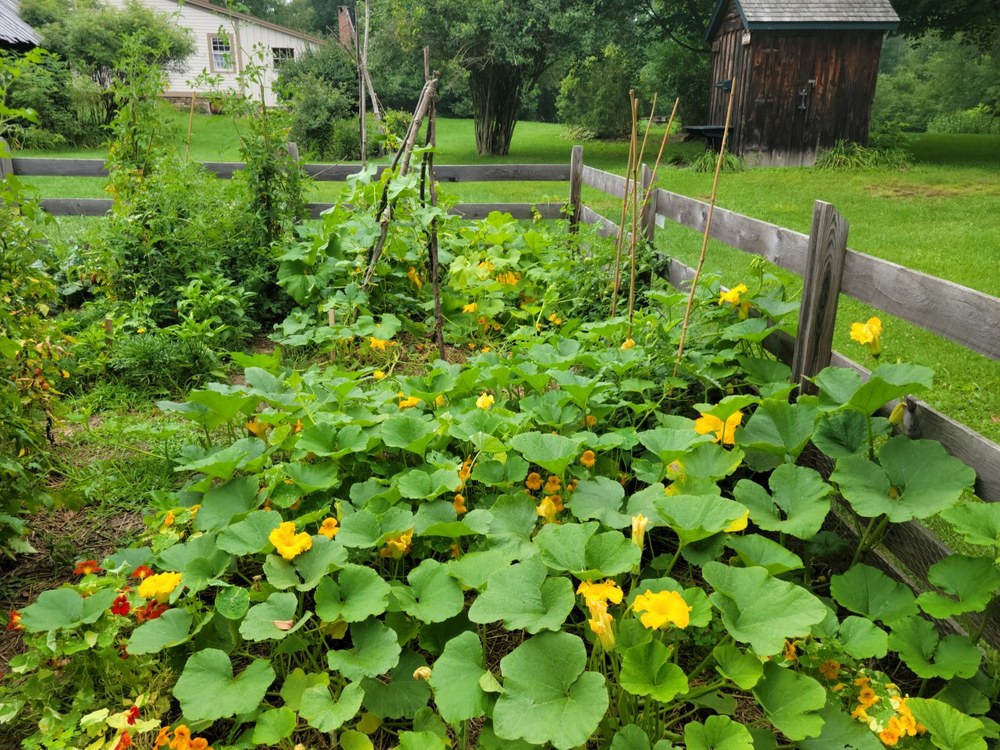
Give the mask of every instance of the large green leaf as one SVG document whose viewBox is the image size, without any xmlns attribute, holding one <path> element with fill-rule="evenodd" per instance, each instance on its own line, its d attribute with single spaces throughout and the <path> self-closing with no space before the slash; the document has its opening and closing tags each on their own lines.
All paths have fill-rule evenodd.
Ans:
<svg viewBox="0 0 1000 750">
<path fill-rule="evenodd" d="M 224 448 L 212 451 L 202 457 L 177 466 L 175 471 L 190 471 L 199 472 L 215 478 L 229 480 L 238 469 L 249 469 L 251 464 L 263 455 L 267 447 L 262 440 L 255 438 L 243 438 Z"/>
<path fill-rule="evenodd" d="M 217 538 L 217 545 L 220 549 L 235 555 L 247 555 L 263 551 L 269 544 L 268 538 L 271 532 L 278 527 L 282 520 L 281 515 L 275 511 L 253 511 L 242 520 L 226 527 L 219 534 Z"/>
<path fill-rule="evenodd" d="M 847 406 L 866 415 L 870 415 L 890 401 L 927 390 L 933 386 L 933 371 L 925 366 L 909 364 L 883 364 L 876 368 L 865 383 L 859 387 L 849 399 Z"/>
<path fill-rule="evenodd" d="M 486 590 L 478 596 L 470 608 L 468 615 L 471 622 L 486 623 L 502 620 L 507 630 L 526 630 L 530 633 L 536 633 L 542 630 L 558 630 L 574 607 L 575 598 L 571 581 L 563 576 L 549 578 L 546 566 L 537 558 L 531 558 L 520 563 L 496 570 L 489 577 Z"/>
<path fill-rule="evenodd" d="M 725 716 L 716 716 L 708 717 L 704 724 L 697 722 L 690 722 L 685 725 L 684 732 L 685 745 L 688 750 L 754 750 L 754 744 L 750 732 L 742 725 Z"/>
<path fill-rule="evenodd" d="M 773 576 L 777 576 L 792 570 L 799 570 L 803 568 L 803 563 L 800 557 L 772 539 L 755 534 L 733 535 L 726 540 L 726 545 L 733 549 L 745 566 L 760 566 Z"/>
<path fill-rule="evenodd" d="M 309 452 L 318 456 L 338 458 L 353 452 L 363 451 L 368 445 L 368 437 L 360 426 L 352 424 L 338 428 L 334 425 L 327 422 L 319 422 L 302 431 L 299 435 L 296 445 L 297 450 Z"/>
<path fill-rule="evenodd" d="M 313 727 L 322 732 L 333 732 L 355 716 L 360 708 L 364 695 L 362 687 L 356 682 L 351 682 L 345 686 L 336 700 L 331 696 L 329 688 L 323 684 L 308 688 L 302 693 L 300 715 Z"/>
<path fill-rule="evenodd" d="M 281 741 L 291 736 L 296 727 L 297 719 L 295 711 L 287 706 L 263 711 L 258 718 L 254 728 L 252 740 L 255 744 L 268 745 L 279 745 Z"/>
<path fill-rule="evenodd" d="M 455 579 L 450 576 L 447 566 L 435 560 L 429 558 L 424 560 L 406 576 L 410 586 L 396 589 L 394 594 L 401 609 L 411 616 L 424 623 L 433 623 L 442 622 L 458 614 L 464 607 L 464 596 L 461 588 Z"/>
<path fill-rule="evenodd" d="M 567 467 L 579 457 L 581 442 L 564 436 L 538 432 L 528 432 L 516 435 L 511 442 L 512 447 L 519 452 L 526 461 L 539 466 L 554 474 L 561 476 Z"/>
<path fill-rule="evenodd" d="M 812 626 L 826 618 L 827 609 L 818 598 L 797 585 L 771 577 L 762 567 L 733 568 L 714 561 L 706 564 L 703 570 L 704 579 L 716 590 L 709 597 L 719 611 L 729 633 L 738 641 L 749 643 L 759 655 L 769 656 L 781 652 L 786 639 L 804 637 L 810 633 Z"/>
<path fill-rule="evenodd" d="M 431 691 L 426 680 L 414 678 L 414 673 L 417 669 L 427 667 L 427 662 L 423 656 L 409 649 L 401 655 L 399 662 L 388 674 L 362 680 L 361 685 L 364 690 L 363 707 L 380 718 L 405 718 L 412 719 L 420 709 L 426 706 L 431 695 Z"/>
<path fill-rule="evenodd" d="M 811 539 L 820 529 L 830 509 L 829 496 L 832 489 L 814 469 L 790 464 L 782 464 L 773 471 L 768 481 L 772 494 L 752 480 L 744 479 L 737 483 L 733 492 L 733 498 L 750 509 L 750 519 L 762 529 L 785 533 L 803 539 Z"/>
<path fill-rule="evenodd" d="M 375 570 L 366 566 L 347 564 L 337 575 L 336 581 L 331 577 L 322 578 L 315 592 L 315 610 L 317 615 L 325 621 L 331 622 L 339 619 L 348 622 L 361 622 L 369 617 L 379 615 L 386 611 L 390 587 Z"/>
<path fill-rule="evenodd" d="M 1000 548 L 1000 503 L 995 502 L 989 503 L 972 501 L 944 510 L 941 515 L 966 542 L 973 545 Z"/>
<path fill-rule="evenodd" d="M 916 614 L 917 608 L 914 595 L 906 586 L 893 580 L 880 571 L 864 564 L 857 564 L 845 572 L 831 577 L 831 594 L 835 600 L 847 609 L 875 620 L 891 623 L 904 617 Z"/>
<path fill-rule="evenodd" d="M 33 603 L 22 610 L 21 625 L 30 632 L 54 631 L 61 628 L 74 628 L 84 624 L 94 623 L 107 611 L 118 594 L 114 589 L 103 589 L 86 598 L 82 597 L 76 590 L 69 588 L 61 588 L 42 592 Z"/>
<path fill-rule="evenodd" d="M 621 512 L 625 493 L 622 484 L 607 477 L 599 476 L 592 479 L 585 479 L 580 481 L 566 505 L 577 520 L 584 521 L 595 519 L 610 528 L 619 528 L 629 527 L 632 517 Z"/>
<path fill-rule="evenodd" d="M 402 413 L 389 417 L 381 426 L 381 433 L 383 441 L 387 446 L 400 448 L 416 454 L 422 457 L 427 447 L 436 435 L 433 424 L 412 413 Z"/>
<path fill-rule="evenodd" d="M 430 684 L 434 691 L 434 699 L 442 718 L 451 724 L 485 715 L 489 710 L 493 701 L 480 685 L 480 680 L 487 672 L 484 667 L 484 652 L 478 634 L 466 631 L 448 641 L 442 653 L 433 666 Z"/>
<path fill-rule="evenodd" d="M 652 452 L 664 466 L 687 455 L 696 444 L 711 442 L 713 438 L 710 434 L 699 434 L 694 428 L 694 421 L 684 417 L 671 415 L 666 417 L 667 423 L 663 426 L 638 433 L 638 438 L 642 445 Z"/>
<path fill-rule="evenodd" d="M 653 640 L 627 649 L 623 654 L 619 682 L 626 691 L 634 695 L 649 696 L 658 701 L 668 703 L 677 696 L 687 692 L 688 684 L 686 673 L 670 660 L 670 652 L 665 645 L 658 641 Z"/>
<path fill-rule="evenodd" d="M 265 601 L 250 608 L 240 626 L 239 631 L 243 638 L 249 641 L 280 640 L 299 629 L 312 614 L 307 612 L 297 623 L 294 622 L 295 614 L 298 607 L 298 596 L 289 592 L 274 592 Z"/>
<path fill-rule="evenodd" d="M 402 496 L 406 498 L 424 500 L 431 499 L 445 492 L 454 492 L 460 488 L 462 484 L 456 469 L 448 469 L 426 470 L 422 467 L 413 469 L 397 476 L 397 485 Z"/>
<path fill-rule="evenodd" d="M 879 463 L 875 464 L 862 457 L 847 457 L 839 459 L 830 480 L 837 483 L 843 496 L 848 500 L 855 512 L 864 517 L 876 517 L 884 514 L 894 523 L 929 517 L 955 504 L 965 491 L 971 489 L 975 479 L 975 472 L 957 459 L 949 455 L 938 441 L 913 440 L 903 435 L 889 439 L 879 452 Z"/>
<path fill-rule="evenodd" d="M 133 630 L 128 642 L 128 654 L 133 655 L 140 655 L 157 653 L 166 648 L 174 646 L 186 641 L 194 618 L 186 609 L 174 608 L 165 612 L 158 618 L 144 623 Z"/>
<path fill-rule="evenodd" d="M 319 685 L 326 686 L 330 684 L 330 674 L 326 671 L 318 673 L 306 673 L 301 667 L 297 667 L 288 674 L 283 683 L 279 693 L 286 706 L 296 711 L 300 709 L 302 695 L 306 689 Z"/>
<path fill-rule="evenodd" d="M 826 703 L 827 693 L 821 684 L 809 676 L 779 666 L 773 661 L 764 663 L 764 677 L 753 689 L 753 694 L 762 707 L 768 720 L 791 740 L 800 740 L 820 734 L 824 721 L 820 714 Z"/>
<path fill-rule="evenodd" d="M 500 665 L 503 678 L 503 690 L 494 709 L 493 726 L 498 737 L 509 740 L 523 739 L 535 744 L 550 743 L 560 750 L 568 750 L 586 742 L 597 728 L 609 705 L 609 698 L 603 675 L 585 671 L 587 656 L 583 641 L 576 636 L 563 632 L 539 634 L 527 640 L 502 659 Z"/>
<path fill-rule="evenodd" d="M 917 603 L 923 611 L 938 619 L 943 619 L 969 612 L 984 611 L 1000 589 L 1000 570 L 994 561 L 986 558 L 975 558 L 957 554 L 953 554 L 935 563 L 929 568 L 928 581 L 945 593 L 925 592 L 917 597 Z"/>
<path fill-rule="evenodd" d="M 595 521 L 583 524 L 548 524 L 540 530 L 535 539 L 542 560 L 550 569 L 568 571 L 582 579 L 612 576 L 628 571 L 638 564 L 641 555 L 638 547 L 618 531 L 598 532 L 600 524 Z"/>
<path fill-rule="evenodd" d="M 384 543 L 386 539 L 414 528 L 414 515 L 408 510 L 393 506 L 382 513 L 377 514 L 366 508 L 346 516 L 341 520 L 341 529 L 337 536 L 337 541 L 345 547 L 352 548 L 377 547 Z"/>
<path fill-rule="evenodd" d="M 797 746 L 800 750 L 884 750 L 884 746 L 866 724 L 852 718 L 831 701 L 824 708 L 820 713 L 824 723 L 819 736 L 800 740 Z"/>
<path fill-rule="evenodd" d="M 966 715 L 942 701 L 931 699 L 910 698 L 907 703 L 917 721 L 927 727 L 931 743 L 941 750 L 987 750 L 987 744 L 983 737 L 986 728 L 980 720 Z"/>
<path fill-rule="evenodd" d="M 847 616 L 841 624 L 838 635 L 841 645 L 847 653 L 857 659 L 878 658 L 883 658 L 888 650 L 888 634 L 867 618 L 852 616 Z"/>
<path fill-rule="evenodd" d="M 748 690 L 758 683 L 763 674 L 763 668 L 761 660 L 752 653 L 747 653 L 731 645 L 723 644 L 713 649 L 713 656 L 717 662 L 716 670 L 724 677 L 734 682 L 740 689 Z"/>
<path fill-rule="evenodd" d="M 283 468 L 286 476 L 306 494 L 322 490 L 328 490 L 339 486 L 341 481 L 338 474 L 338 464 L 333 461 L 311 463 L 303 462 L 285 464 Z"/>
<path fill-rule="evenodd" d="M 868 422 L 865 416 L 856 411 L 847 410 L 829 413 L 819 419 L 812 437 L 813 443 L 825 454 L 835 459 L 858 454 L 866 450 L 868 443 Z"/>
<path fill-rule="evenodd" d="M 683 544 L 687 545 L 718 534 L 745 515 L 748 509 L 742 504 L 715 495 L 676 495 L 657 499 L 654 503 L 661 520 L 677 534 Z"/>
<path fill-rule="evenodd" d="M 790 403 L 784 399 L 767 399 L 760 404 L 745 426 L 737 435 L 737 442 L 747 452 L 747 463 L 757 470 L 764 470 L 776 467 L 782 463 L 793 462 L 799 455 L 812 437 L 818 407 L 808 402 Z"/>
<path fill-rule="evenodd" d="M 509 551 L 502 549 L 488 549 L 486 550 L 470 552 L 449 563 L 449 572 L 454 577 L 464 586 L 471 589 L 482 590 L 485 586 L 490 575 L 498 570 L 507 568 L 515 557 Z"/>
<path fill-rule="evenodd" d="M 900 658 L 917 676 L 925 679 L 936 678 L 951 679 L 957 677 L 971 678 L 978 670 L 982 655 L 968 636 L 953 634 L 940 638 L 934 624 L 918 616 L 912 616 L 893 623 L 888 642 L 889 648 L 897 652 Z"/>
<path fill-rule="evenodd" d="M 328 664 L 331 670 L 338 670 L 347 678 L 355 681 L 381 674 L 388 671 L 397 664 L 401 650 L 395 632 L 377 620 L 371 619 L 366 621 L 351 623 L 350 630 L 353 645 L 350 649 L 332 650 L 327 653 Z"/>
<path fill-rule="evenodd" d="M 214 720 L 251 712 L 258 708 L 275 677 L 275 673 L 267 660 L 253 659 L 242 673 L 235 675 L 229 655 L 217 649 L 205 649 L 192 655 L 188 660 L 180 677 L 175 684 L 173 693 L 179 702 L 185 718 L 191 721 Z"/>
<path fill-rule="evenodd" d="M 206 491 L 201 500 L 201 506 L 193 523 L 194 528 L 201 531 L 219 529 L 228 525 L 234 516 L 246 513 L 260 505 L 264 501 L 258 498 L 258 481 L 256 477 L 239 477 Z"/>
</svg>

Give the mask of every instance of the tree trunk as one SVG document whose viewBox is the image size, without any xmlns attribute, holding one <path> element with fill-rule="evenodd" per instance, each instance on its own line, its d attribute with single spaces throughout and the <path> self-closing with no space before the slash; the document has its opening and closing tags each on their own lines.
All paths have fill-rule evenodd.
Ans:
<svg viewBox="0 0 1000 750">
<path fill-rule="evenodd" d="M 507 156 L 519 112 L 521 96 L 526 80 L 526 72 L 516 65 L 488 64 L 470 70 L 469 82 L 476 134 L 477 152 L 482 155 Z"/>
</svg>

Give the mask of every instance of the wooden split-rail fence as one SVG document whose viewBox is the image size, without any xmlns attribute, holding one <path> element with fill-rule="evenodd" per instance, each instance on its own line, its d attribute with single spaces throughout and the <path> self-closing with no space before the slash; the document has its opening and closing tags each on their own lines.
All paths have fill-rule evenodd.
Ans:
<svg viewBox="0 0 1000 750">
<path fill-rule="evenodd" d="M 830 364 L 853 368 L 865 378 L 870 371 L 831 349 L 839 298 L 842 293 L 1000 362 L 1000 299 L 848 248 L 848 223 L 831 204 L 816 200 L 809 235 L 716 207 L 709 231 L 710 237 L 734 248 L 764 258 L 804 279 L 797 338 L 775 336 L 768 347 L 792 368 L 795 380 L 808 387 L 806 380 Z M 582 146 L 574 147 L 569 165 L 479 165 L 437 166 L 434 173 L 439 182 L 568 181 L 570 197 L 566 203 L 457 204 L 450 210 L 468 219 L 483 218 L 493 211 L 506 212 L 519 219 L 569 217 L 570 224 L 597 225 L 597 231 L 609 237 L 618 233 L 617 225 L 585 204 L 581 198 L 584 186 L 621 199 L 626 189 L 626 178 L 584 165 Z M 910 437 L 934 439 L 977 472 L 976 493 L 985 502 L 1000 502 L 1000 445 L 917 399 L 908 397 L 902 432 Z M 917 587 L 926 587 L 928 567 L 951 551 L 919 523 L 896 524 L 885 540 L 882 564 Z M 658 222 L 673 222 L 703 233 L 710 206 L 704 202 L 650 186 L 651 170 L 642 168 L 642 187 L 656 190 L 638 224 L 643 238 L 653 244 Z M 0 161 L 0 175 L 101 177 L 107 175 L 102 159 L 7 158 Z M 49 198 L 40 202 L 51 215 L 101 216 L 111 209 L 110 199 Z M 342 181 L 358 170 L 352 165 L 304 164 L 305 172 L 316 181 Z M 670 259 L 660 271 L 673 286 L 683 288 L 695 273 L 690 267 Z M 244 164 L 227 162 L 205 162 L 203 166 L 221 178 L 231 178 Z M 1000 618 L 995 610 L 985 615 L 988 619 L 985 637 L 1000 647 Z M 333 204 L 310 203 L 310 214 L 316 218 Z"/>
</svg>

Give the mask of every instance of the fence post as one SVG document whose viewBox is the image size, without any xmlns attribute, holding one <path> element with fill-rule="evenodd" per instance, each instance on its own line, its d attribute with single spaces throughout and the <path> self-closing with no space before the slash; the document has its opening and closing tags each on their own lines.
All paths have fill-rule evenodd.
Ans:
<svg viewBox="0 0 1000 750">
<path fill-rule="evenodd" d="M 292 142 L 286 142 L 285 147 L 286 151 L 291 158 L 296 162 L 300 159 L 298 147 L 296 143 Z"/>
<path fill-rule="evenodd" d="M 643 239 L 652 246 L 654 242 L 656 208 L 656 204 L 655 197 L 645 201 L 642 211 L 640 230 Z M 652 172 L 648 165 L 643 162 L 641 171 L 642 195 L 646 196 L 652 186 Z"/>
<path fill-rule="evenodd" d="M 7 142 L 2 138 L 0 138 L 0 181 L 4 180 L 6 176 L 13 173 L 13 167 Z"/>
<path fill-rule="evenodd" d="M 800 385 L 800 392 L 814 392 L 815 388 L 804 379 L 813 376 L 830 364 L 837 309 L 846 254 L 849 224 L 831 203 L 815 201 L 805 267 L 798 331 L 792 365 L 792 380 Z"/>
<path fill-rule="evenodd" d="M 569 222 L 569 230 L 572 234 L 576 232 L 580 221 L 582 204 L 581 203 L 583 158 L 583 145 L 575 145 L 571 151 L 570 174 L 570 183 L 569 206 L 570 211 Z"/>
</svg>

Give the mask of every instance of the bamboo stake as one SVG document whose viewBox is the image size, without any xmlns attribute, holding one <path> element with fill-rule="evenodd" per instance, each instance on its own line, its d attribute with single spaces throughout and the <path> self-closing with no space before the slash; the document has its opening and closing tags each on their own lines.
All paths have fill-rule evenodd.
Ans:
<svg viewBox="0 0 1000 750">
<path fill-rule="evenodd" d="M 669 136 L 671 128 L 677 112 L 679 104 L 679 97 L 677 97 L 674 102 L 671 114 L 668 120 L 667 127 L 663 137 L 661 143 L 652 172 L 650 180 L 650 186 L 654 185 L 656 181 L 658 171 Z M 655 190 L 651 189 L 645 194 L 643 202 L 640 208 L 640 214 L 644 211 L 650 199 L 650 196 L 655 194 Z"/>
<path fill-rule="evenodd" d="M 632 225 L 629 240 L 630 264 L 630 282 L 628 306 L 628 324 L 627 339 L 631 339 L 633 330 L 633 323 L 635 299 L 636 265 L 636 256 L 638 237 L 638 227 L 639 209 L 638 204 L 639 182 L 639 175 L 655 111 L 657 98 L 654 94 L 649 117 L 647 121 L 638 158 L 633 165 Z M 633 122 L 637 124 L 638 113 L 637 101 L 633 101 Z"/>
<path fill-rule="evenodd" d="M 633 113 L 628 162 L 625 179 L 625 184 L 619 223 L 619 230 L 616 243 L 615 275 L 614 275 L 611 305 L 611 317 L 615 317 L 617 313 L 617 301 L 620 288 L 621 276 L 621 258 L 624 235 L 624 228 L 630 192 L 630 181 L 633 170 L 633 164 L 637 157 L 636 148 L 637 144 L 636 123 L 635 113 L 636 109 L 634 89 L 630 89 L 629 93 L 631 109 Z"/>
<path fill-rule="evenodd" d="M 431 220 L 428 239 L 429 264 L 434 303 L 435 325 L 435 339 L 441 360 L 447 361 L 443 335 L 443 315 L 441 302 L 438 241 L 438 222 L 436 217 Z M 434 173 L 434 150 L 436 146 L 436 97 L 432 97 L 429 107 L 428 118 L 428 127 L 425 144 L 429 149 L 424 153 L 422 163 L 421 198 L 423 202 L 425 178 L 429 188 L 431 207 L 438 207 L 438 198 Z M 425 80 L 429 82 L 432 78 L 430 68 L 430 47 L 424 47 L 424 64 Z M 435 78 L 440 74 L 435 73 Z"/>
<path fill-rule="evenodd" d="M 196 96 L 192 91 L 189 113 L 189 117 L 185 153 L 185 162 L 189 161 L 189 156 L 193 127 L 193 120 Z"/>
<path fill-rule="evenodd" d="M 735 92 L 735 80 L 731 80 L 723 134 L 717 161 L 709 203 L 699 258 L 694 275 L 691 281 L 673 373 L 674 378 L 677 375 L 682 357 L 695 293 L 704 263 L 717 194 L 718 183 L 727 143 Z"/>
</svg>

